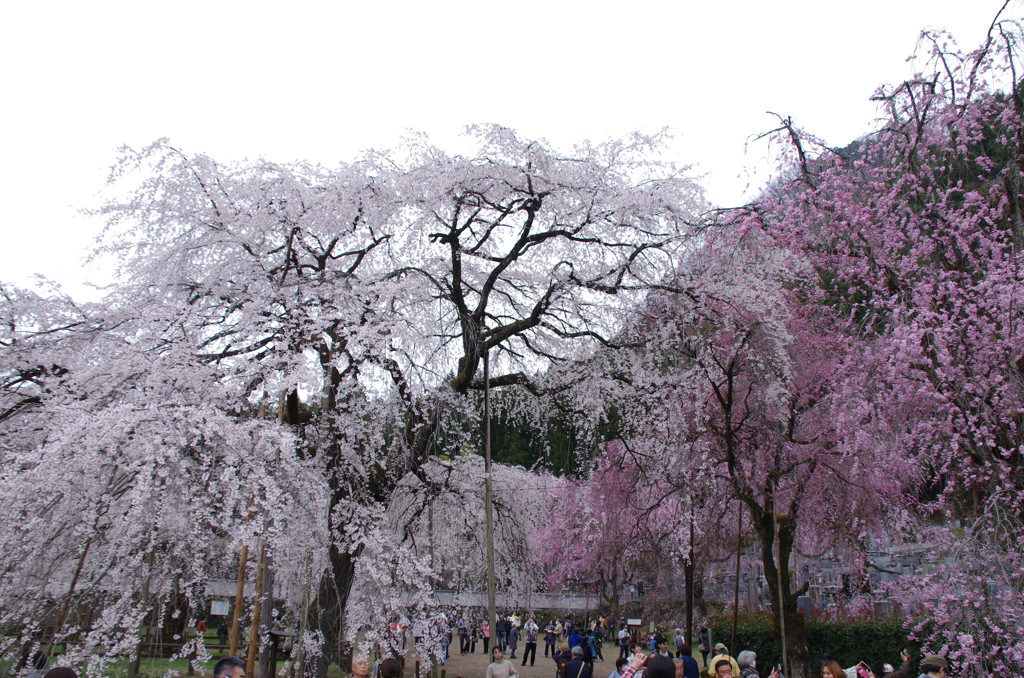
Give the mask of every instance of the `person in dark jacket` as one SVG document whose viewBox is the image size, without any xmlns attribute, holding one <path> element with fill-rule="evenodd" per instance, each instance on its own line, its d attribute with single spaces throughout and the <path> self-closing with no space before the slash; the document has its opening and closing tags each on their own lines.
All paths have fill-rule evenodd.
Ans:
<svg viewBox="0 0 1024 678">
<path fill-rule="evenodd" d="M 736 658 L 737 663 L 741 671 L 740 678 L 760 678 L 760 674 L 756 668 L 756 653 L 749 650 L 744 650 L 739 653 Z"/>
<path fill-rule="evenodd" d="M 545 658 L 549 656 L 554 656 L 556 652 L 556 645 L 557 637 L 555 633 L 555 623 L 552 619 L 544 629 L 545 634 L 544 638 L 545 642 Z"/>
<path fill-rule="evenodd" d="M 704 669 L 708 669 L 708 657 L 712 650 L 710 642 L 710 632 L 708 626 L 701 627 L 699 634 L 699 638 L 703 660 Z"/>
<path fill-rule="evenodd" d="M 879 660 L 874 663 L 871 670 L 872 678 L 912 678 L 913 671 L 913 667 L 909 653 L 905 650 L 901 652 L 902 665 L 897 671 L 892 672 L 890 667 L 890 671 L 886 672 L 886 665 L 883 661 Z"/>
<path fill-rule="evenodd" d="M 571 654 L 571 660 L 565 665 L 565 678 L 592 678 L 593 669 L 591 664 L 586 661 L 584 655 L 584 649 L 580 646 L 572 647 Z"/>
<path fill-rule="evenodd" d="M 508 632 L 508 646 L 511 651 L 509 659 L 512 660 L 516 659 L 516 649 L 517 651 L 520 636 L 519 627 L 512 625 Z"/>
<path fill-rule="evenodd" d="M 556 668 L 556 678 L 565 678 L 565 667 L 572 658 L 569 646 L 567 644 L 563 643 L 559 648 L 558 652 L 552 655 Z"/>
<path fill-rule="evenodd" d="M 684 668 L 684 678 L 699 678 L 699 668 L 697 662 L 692 656 L 692 649 L 684 643 L 679 646 L 679 653 L 678 661 L 682 661 Z"/>
</svg>

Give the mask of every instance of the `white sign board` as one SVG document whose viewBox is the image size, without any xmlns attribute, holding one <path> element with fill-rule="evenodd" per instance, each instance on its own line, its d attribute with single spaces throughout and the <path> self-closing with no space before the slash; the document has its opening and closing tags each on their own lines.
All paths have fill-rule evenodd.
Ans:
<svg viewBox="0 0 1024 678">
<path fill-rule="evenodd" d="M 639 626 L 642 624 L 642 620 L 638 618 L 631 618 L 627 619 L 627 625 L 630 626 Z"/>
<path fill-rule="evenodd" d="M 230 611 L 229 603 L 227 601 L 217 600 L 212 600 L 210 604 L 210 614 L 213 616 L 227 616 Z"/>
</svg>

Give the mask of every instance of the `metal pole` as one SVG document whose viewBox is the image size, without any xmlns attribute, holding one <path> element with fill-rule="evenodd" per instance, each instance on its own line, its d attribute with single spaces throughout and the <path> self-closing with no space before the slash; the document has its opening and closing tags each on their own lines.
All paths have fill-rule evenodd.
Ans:
<svg viewBox="0 0 1024 678">
<path fill-rule="evenodd" d="M 737 642 L 738 608 L 738 601 L 740 570 L 740 564 L 743 515 L 743 506 L 740 502 L 738 514 L 737 539 L 736 556 L 736 578 L 734 596 L 734 609 L 732 635 L 730 652 L 736 652 Z"/>
<path fill-rule="evenodd" d="M 484 374 L 484 432 L 485 464 L 485 498 L 487 561 L 488 623 L 491 628 L 491 638 L 497 642 L 496 623 L 496 599 L 493 517 L 492 492 L 491 462 L 490 402 L 489 395 L 489 350 L 484 342 L 483 348 Z"/>
</svg>

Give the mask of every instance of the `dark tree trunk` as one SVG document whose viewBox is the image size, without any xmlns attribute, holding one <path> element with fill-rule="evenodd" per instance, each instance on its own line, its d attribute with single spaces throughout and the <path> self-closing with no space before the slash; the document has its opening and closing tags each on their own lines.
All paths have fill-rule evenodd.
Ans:
<svg viewBox="0 0 1024 678">
<path fill-rule="evenodd" d="M 335 548 L 331 548 L 331 571 L 323 577 L 318 598 L 319 627 L 324 639 L 322 650 L 316 661 L 316 677 L 325 678 L 329 664 L 338 659 L 343 639 L 343 625 L 345 612 L 355 574 L 355 564 L 361 549 L 355 553 L 340 552 Z"/>
<path fill-rule="evenodd" d="M 754 516 L 760 543 L 762 563 L 772 602 L 774 628 L 778 638 L 782 639 L 782 621 L 784 617 L 786 649 L 789 668 L 788 678 L 809 678 L 810 657 L 805 619 L 797 610 L 797 599 L 804 591 L 791 591 L 791 576 L 789 570 L 789 562 L 792 551 L 794 534 L 792 524 L 787 517 L 779 517 L 779 548 L 777 563 L 775 548 L 776 517 L 769 511 L 762 511 L 760 515 Z M 779 584 L 781 576 L 781 593 Z"/>
</svg>

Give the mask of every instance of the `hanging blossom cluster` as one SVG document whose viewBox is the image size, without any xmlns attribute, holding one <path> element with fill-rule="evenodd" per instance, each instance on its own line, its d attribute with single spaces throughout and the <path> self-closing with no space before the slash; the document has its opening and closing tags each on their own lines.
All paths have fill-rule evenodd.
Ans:
<svg viewBox="0 0 1024 678">
<path fill-rule="evenodd" d="M 53 645 L 77 638 L 60 661 L 98 672 L 109 662 L 136 652 L 147 614 L 155 628 L 167 626 L 167 605 L 176 608 L 173 634 L 204 615 L 205 583 L 209 577 L 228 576 L 228 569 L 211 563 L 230 563 L 242 542 L 256 550 L 258 539 L 269 531 L 283 561 L 323 540 L 325 523 L 317 514 L 324 486 L 317 470 L 296 455 L 293 435 L 274 423 L 235 417 L 225 411 L 226 392 L 216 375 L 159 348 L 163 338 L 151 331 L 155 317 L 130 318 L 93 305 L 76 305 L 60 297 L 45 298 L 6 287 L 3 298 L 4 427 L 0 439 L 3 468 L 0 491 L 4 505 L 0 589 L 0 624 L 17 632 L 6 634 L 2 650 L 7 659 L 15 660 L 29 647 L 49 652 Z"/>
</svg>

